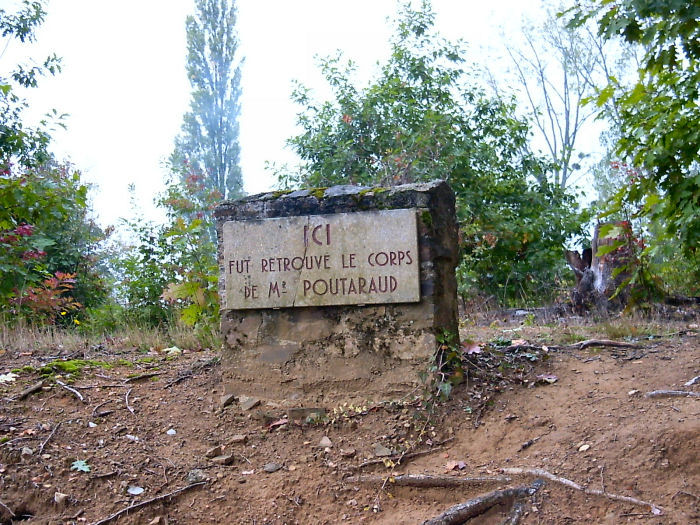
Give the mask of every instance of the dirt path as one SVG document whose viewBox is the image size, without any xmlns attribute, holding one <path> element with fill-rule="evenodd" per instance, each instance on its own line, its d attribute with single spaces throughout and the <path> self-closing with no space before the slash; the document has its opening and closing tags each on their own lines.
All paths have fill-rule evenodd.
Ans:
<svg viewBox="0 0 700 525">
<path fill-rule="evenodd" d="M 651 502 L 665 510 L 662 516 L 654 516 L 647 507 L 592 496 L 549 482 L 535 497 L 521 523 L 687 524 L 700 522 L 700 399 L 696 397 L 644 397 L 648 391 L 675 388 L 700 393 L 700 383 L 688 387 L 683 384 L 700 373 L 699 336 L 692 330 L 669 337 L 639 340 L 640 349 L 602 348 L 548 351 L 548 358 L 505 372 L 503 380 L 485 385 L 469 379 L 426 420 L 426 410 L 409 396 L 400 403 L 369 404 L 365 406 L 325 406 L 329 421 L 283 422 L 289 405 L 314 406 L 313 400 L 262 400 L 254 407 L 243 407 L 239 399 L 225 406 L 216 355 L 203 352 L 167 356 L 157 351 L 149 355 L 126 349 L 93 350 L 84 357 L 110 364 L 88 366 L 72 382 L 66 373 L 47 378 L 44 388 L 20 400 L 15 397 L 41 378 L 37 370 L 51 362 L 46 351 L 0 352 L 0 375 L 29 365 L 12 381 L 0 384 L 0 503 L 1 523 L 95 523 L 134 504 L 163 496 L 201 480 L 206 483 L 123 514 L 112 523 L 276 523 L 335 523 L 418 524 L 457 503 L 493 489 L 532 482 L 532 478 L 513 476 L 511 483 L 495 482 L 461 488 L 411 488 L 352 481 L 355 475 L 444 474 L 454 477 L 499 475 L 499 468 L 538 467 L 587 487 Z M 559 343 L 560 328 L 470 329 L 477 342 L 518 337 L 537 345 Z M 497 507 L 473 522 L 502 523 L 506 509 Z M 381 460 L 386 452 L 426 452 L 392 467 L 397 457 Z M 540 374 L 557 377 L 554 383 L 535 381 Z M 586 336 L 606 335 L 586 327 Z M 663 327 L 668 333 L 688 326 Z M 424 441 L 411 447 L 422 430 Z"/>
</svg>

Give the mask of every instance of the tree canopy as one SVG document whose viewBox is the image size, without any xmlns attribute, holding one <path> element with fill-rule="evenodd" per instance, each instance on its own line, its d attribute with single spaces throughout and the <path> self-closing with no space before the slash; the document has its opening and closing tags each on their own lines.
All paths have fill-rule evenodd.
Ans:
<svg viewBox="0 0 700 525">
<path fill-rule="evenodd" d="M 188 52 L 186 69 L 192 88 L 190 111 L 184 115 L 181 135 L 176 139 L 175 150 L 172 158 L 173 164 L 189 163 L 193 170 L 205 174 L 206 187 L 219 191 L 223 197 L 234 198 L 242 194 L 242 176 L 239 164 L 240 149 L 239 145 L 240 81 L 241 75 L 238 37 L 236 32 L 237 12 L 234 0 L 196 0 L 196 15 L 188 17 L 186 21 L 187 48 Z"/>
<path fill-rule="evenodd" d="M 391 54 L 376 79 L 363 89 L 352 82 L 353 62 L 344 64 L 341 54 L 321 62 L 322 71 L 333 92 L 333 100 L 320 103 L 313 99 L 310 90 L 298 84 L 292 97 L 303 109 L 297 119 L 303 133 L 289 139 L 289 143 L 303 161 L 300 172 L 281 171 L 278 175 L 283 186 L 324 186 L 343 183 L 391 185 L 439 178 L 448 181 L 456 194 L 465 263 L 462 269 L 462 282 L 467 287 L 476 284 L 483 288 L 507 287 L 511 296 L 533 283 L 533 274 L 555 270 L 561 257 L 561 244 L 578 229 L 573 199 L 560 188 L 551 186 L 538 175 L 552 168 L 551 164 L 531 152 L 528 147 L 529 124 L 516 117 L 512 100 L 488 96 L 464 66 L 466 51 L 462 44 L 447 41 L 434 32 L 435 15 L 428 2 L 423 2 L 421 10 L 403 6 L 392 41 Z"/>
<path fill-rule="evenodd" d="M 600 34 L 609 39 L 619 37 L 632 44 L 639 44 L 645 51 L 637 81 L 630 87 L 625 87 L 614 78 L 598 95 L 598 104 L 602 105 L 615 95 L 618 100 L 621 129 L 618 151 L 638 169 L 620 198 L 643 204 L 641 213 L 665 223 L 670 234 L 679 237 L 687 251 L 695 251 L 700 244 L 700 167 L 698 163 L 700 146 L 700 3 L 683 0 L 596 0 L 580 3 L 567 12 L 573 25 L 579 25 L 592 18 L 597 22 Z"/>
</svg>

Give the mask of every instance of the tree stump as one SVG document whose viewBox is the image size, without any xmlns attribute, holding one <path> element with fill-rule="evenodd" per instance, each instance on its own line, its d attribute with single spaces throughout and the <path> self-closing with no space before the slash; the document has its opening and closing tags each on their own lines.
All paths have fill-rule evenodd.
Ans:
<svg viewBox="0 0 700 525">
<path fill-rule="evenodd" d="M 575 313 L 584 314 L 592 310 L 604 315 L 608 313 L 611 309 L 616 310 L 624 307 L 627 302 L 627 293 L 623 290 L 616 294 L 620 286 L 630 273 L 624 270 L 615 272 L 618 268 L 628 266 L 630 261 L 630 252 L 628 243 L 624 243 L 616 249 L 603 255 L 598 255 L 599 250 L 605 246 L 610 246 L 619 242 L 620 237 L 601 237 L 599 234 L 602 224 L 597 224 L 595 228 L 591 248 L 584 249 L 582 253 L 567 250 L 565 254 L 569 265 L 575 273 L 576 285 L 571 294 L 572 303 Z M 623 230 L 622 236 L 626 237 L 629 222 L 623 221 L 613 224 Z"/>
</svg>

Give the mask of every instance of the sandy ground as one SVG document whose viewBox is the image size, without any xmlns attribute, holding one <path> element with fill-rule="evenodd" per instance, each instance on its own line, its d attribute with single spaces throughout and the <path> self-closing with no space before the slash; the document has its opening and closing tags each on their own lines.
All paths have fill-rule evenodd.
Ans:
<svg viewBox="0 0 700 525">
<path fill-rule="evenodd" d="M 144 354 L 119 341 L 72 356 L 107 362 L 109 366 L 88 366 L 75 376 L 60 372 L 44 379 L 44 387 L 20 400 L 17 395 L 42 379 L 37 369 L 66 354 L 59 349 L 0 350 L 0 375 L 26 366 L 13 381 L 0 383 L 0 523 L 71 523 L 188 524 L 192 523 L 299 524 L 334 523 L 419 524 L 456 504 L 492 490 L 532 483 L 534 477 L 510 474 L 510 481 L 493 481 L 453 488 L 401 487 L 387 478 L 405 473 L 443 475 L 453 478 L 502 476 L 502 469 L 540 468 L 586 487 L 649 502 L 661 508 L 663 515 L 652 514 L 651 507 L 584 493 L 550 481 L 528 501 L 521 524 L 683 524 L 700 523 L 700 398 L 696 397 L 645 397 L 648 392 L 664 388 L 700 393 L 700 383 L 683 385 L 700 374 L 698 325 L 688 322 L 655 326 L 652 338 L 648 329 L 632 338 L 639 348 L 591 347 L 582 350 L 563 346 L 590 337 L 609 338 L 599 325 L 572 329 L 495 324 L 489 328 L 465 328 L 465 336 L 479 343 L 520 339 L 540 351 L 520 351 L 518 358 L 485 345 L 470 356 L 476 366 L 445 404 L 427 405 L 409 391 L 404 398 L 343 406 L 343 397 L 356 400 L 358 393 L 333 392 L 338 404 L 324 406 L 326 418 L 288 413 L 289 399 L 225 399 L 218 356 L 211 352 L 186 352 L 169 356 L 157 350 Z M 502 523 L 510 508 L 502 504 L 469 523 Z M 148 502 L 109 521 L 100 521 L 141 502 Z M 308 399 L 295 402 L 296 406 L 317 408 Z M 357 476 L 376 476 L 380 482 L 358 481 Z"/>
</svg>

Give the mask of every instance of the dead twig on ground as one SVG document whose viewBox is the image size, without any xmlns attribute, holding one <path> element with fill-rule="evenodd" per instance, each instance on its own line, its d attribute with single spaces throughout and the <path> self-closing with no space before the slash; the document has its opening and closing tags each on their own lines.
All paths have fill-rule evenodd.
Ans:
<svg viewBox="0 0 700 525">
<path fill-rule="evenodd" d="M 42 380 L 38 382 L 25 389 L 12 399 L 14 401 L 19 401 L 24 399 L 30 395 L 41 390 L 45 386 L 45 382 Z"/>
<path fill-rule="evenodd" d="M 0 507 L 4 508 L 10 515 L 11 518 L 15 518 L 16 516 L 16 514 L 5 504 L 1 501 L 0 502 Z"/>
<path fill-rule="evenodd" d="M 645 397 L 649 398 L 670 397 L 700 397 L 700 393 L 690 391 L 678 390 L 655 390 L 645 394 Z"/>
<path fill-rule="evenodd" d="M 45 441 L 42 442 L 38 450 L 39 455 L 43 454 L 44 449 L 46 445 L 51 439 L 62 424 L 62 422 L 60 422 L 55 425 L 53 429 Z"/>
<path fill-rule="evenodd" d="M 108 400 L 101 403 L 96 406 L 95 407 L 92 412 L 92 417 L 103 417 L 112 413 L 114 411 L 110 410 L 104 411 L 98 413 L 97 410 L 101 407 L 105 405 L 111 401 L 109 400 Z"/>
<path fill-rule="evenodd" d="M 440 442 L 435 443 L 433 447 L 427 450 L 420 451 L 409 453 L 398 454 L 378 459 L 365 461 L 359 465 L 350 467 L 353 470 L 358 470 L 370 466 L 380 464 L 386 464 L 385 460 L 400 462 L 406 460 L 436 452 L 444 449 L 444 444 L 454 440 L 454 437 L 450 437 Z"/>
<path fill-rule="evenodd" d="M 581 491 L 589 495 L 601 496 L 613 500 L 649 507 L 653 515 L 663 515 L 663 508 L 652 503 L 641 500 L 631 497 L 613 494 L 603 490 L 588 489 L 566 478 L 557 476 L 545 470 L 537 468 L 501 468 L 500 471 L 505 474 L 516 475 L 525 475 L 548 479 L 575 490 Z"/>
<path fill-rule="evenodd" d="M 512 480 L 504 476 L 487 476 L 465 477 L 438 475 L 408 474 L 403 475 L 387 476 L 358 475 L 347 478 L 346 481 L 352 483 L 386 483 L 397 486 L 428 487 L 451 487 L 492 483 L 506 483 Z"/>
<path fill-rule="evenodd" d="M 199 486 L 205 485 L 208 482 L 199 482 L 181 488 L 169 493 L 129 506 L 105 518 L 93 523 L 92 525 L 103 525 L 112 521 L 124 514 L 151 504 L 171 498 L 179 494 Z"/>
<path fill-rule="evenodd" d="M 193 373 L 189 371 L 189 373 L 179 376 L 165 385 L 164 388 L 165 389 L 169 388 L 188 378 L 189 378 L 193 377 Z"/>
<path fill-rule="evenodd" d="M 150 373 L 146 373 L 135 376 L 130 377 L 124 380 L 125 384 L 142 380 L 150 378 L 161 375 L 161 372 L 148 372 Z"/>
<path fill-rule="evenodd" d="M 71 393 L 82 402 L 85 402 L 84 397 L 75 389 L 69 386 L 61 381 L 56 379 L 55 382 L 60 386 Z"/>
<path fill-rule="evenodd" d="M 566 346 L 565 348 L 575 348 L 581 350 L 593 346 L 606 346 L 611 347 L 634 348 L 640 348 L 640 346 L 632 343 L 627 342 L 610 340 L 604 339 L 590 339 L 571 344 Z"/>
<path fill-rule="evenodd" d="M 700 381 L 700 376 L 696 376 L 684 383 L 684 386 L 691 386 L 695 384 Z"/>
<path fill-rule="evenodd" d="M 132 390 L 132 388 L 130 388 L 126 393 L 125 397 L 125 401 L 126 407 L 132 414 L 133 415 L 135 415 L 135 411 L 134 410 L 129 404 L 129 396 Z"/>
<path fill-rule="evenodd" d="M 539 479 L 534 481 L 532 485 L 515 487 L 506 489 L 493 491 L 483 495 L 479 496 L 468 501 L 451 507 L 441 514 L 429 520 L 425 521 L 422 525 L 456 525 L 464 523 L 467 520 L 482 514 L 494 506 L 513 499 L 520 499 L 534 495 L 544 484 L 543 480 Z"/>
</svg>

